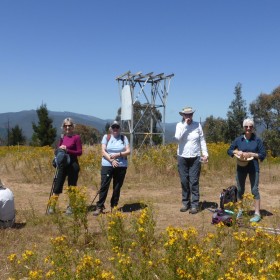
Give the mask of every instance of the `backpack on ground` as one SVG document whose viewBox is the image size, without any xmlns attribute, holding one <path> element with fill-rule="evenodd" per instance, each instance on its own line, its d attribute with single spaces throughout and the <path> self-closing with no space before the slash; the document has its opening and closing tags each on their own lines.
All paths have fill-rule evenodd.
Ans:
<svg viewBox="0 0 280 280">
<path fill-rule="evenodd" d="M 226 204 L 230 202 L 236 203 L 237 201 L 237 187 L 233 185 L 229 187 L 225 189 L 224 188 L 220 195 L 220 208 L 223 209 L 224 209 L 225 205 Z"/>
<path fill-rule="evenodd" d="M 232 214 L 231 214 L 227 212 L 223 209 L 216 209 L 212 216 L 212 224 L 218 224 L 222 222 L 223 223 L 228 226 L 231 226 L 233 221 Z"/>
</svg>

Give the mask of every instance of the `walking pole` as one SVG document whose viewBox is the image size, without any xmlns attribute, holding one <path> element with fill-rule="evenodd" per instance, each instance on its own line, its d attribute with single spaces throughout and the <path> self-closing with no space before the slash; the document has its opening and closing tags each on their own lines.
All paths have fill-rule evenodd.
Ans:
<svg viewBox="0 0 280 280">
<path fill-rule="evenodd" d="M 95 200 L 99 194 L 100 193 L 100 189 L 99 189 L 96 194 L 91 203 L 88 207 L 88 208 L 90 212 L 93 207 L 93 204 Z"/>
<path fill-rule="evenodd" d="M 48 214 L 48 211 L 50 207 L 50 200 L 53 194 L 54 187 L 57 179 L 58 169 L 58 167 L 56 167 L 55 174 L 53 180 L 53 182 L 50 193 L 48 203 L 47 202 L 46 214 Z"/>
</svg>

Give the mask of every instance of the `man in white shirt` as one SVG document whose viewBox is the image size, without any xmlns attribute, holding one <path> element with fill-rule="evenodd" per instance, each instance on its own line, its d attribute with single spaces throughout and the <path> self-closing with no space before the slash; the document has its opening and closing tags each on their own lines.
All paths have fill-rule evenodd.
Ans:
<svg viewBox="0 0 280 280">
<path fill-rule="evenodd" d="M 0 228 L 6 228 L 11 227 L 14 225 L 15 221 L 15 213 L 14 200 L 14 196 L 11 190 L 3 185 L 0 178 Z"/>
<path fill-rule="evenodd" d="M 183 116 L 183 120 L 176 125 L 175 138 L 178 142 L 177 156 L 178 162 L 178 169 L 181 182 L 182 190 L 182 202 L 183 206 L 180 210 L 181 212 L 185 212 L 190 209 L 190 214 L 195 214 L 198 212 L 200 195 L 199 192 L 199 181 L 201 166 L 201 162 L 208 162 L 208 153 L 206 143 L 204 137 L 202 128 L 200 123 L 193 121 L 193 113 L 196 111 L 189 107 L 185 107 L 179 114 Z"/>
</svg>

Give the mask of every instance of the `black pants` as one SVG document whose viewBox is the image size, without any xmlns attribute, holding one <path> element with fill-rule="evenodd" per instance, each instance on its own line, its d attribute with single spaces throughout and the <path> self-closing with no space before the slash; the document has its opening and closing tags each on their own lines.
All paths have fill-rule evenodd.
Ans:
<svg viewBox="0 0 280 280">
<path fill-rule="evenodd" d="M 121 188 L 123 184 L 125 178 L 127 167 L 120 167 L 114 168 L 112 167 L 102 166 L 101 171 L 101 184 L 99 196 L 99 200 L 97 203 L 97 207 L 100 208 L 104 208 L 104 204 L 106 200 L 111 180 L 112 180 L 113 177 L 113 192 L 111 200 L 111 204 L 110 202 L 112 208 L 116 206 L 117 206 L 119 201 Z"/>
<path fill-rule="evenodd" d="M 77 186 L 78 176 L 80 168 L 79 165 L 78 161 L 71 161 L 69 165 L 65 166 L 64 164 L 61 164 L 58 168 L 57 178 L 56 179 L 53 192 L 54 194 L 58 194 L 62 193 L 64 183 L 67 175 L 68 179 L 68 186 Z"/>
</svg>

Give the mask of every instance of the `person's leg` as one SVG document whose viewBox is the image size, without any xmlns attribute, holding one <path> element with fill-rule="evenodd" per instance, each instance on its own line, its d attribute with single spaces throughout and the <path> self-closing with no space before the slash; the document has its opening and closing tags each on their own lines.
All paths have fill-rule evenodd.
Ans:
<svg viewBox="0 0 280 280">
<path fill-rule="evenodd" d="M 187 210 L 190 206 L 190 197 L 189 178 L 189 167 L 187 161 L 187 159 L 179 156 L 177 157 L 178 163 L 178 170 L 180 178 L 182 191 L 182 199 L 183 209 L 182 207 L 181 211 L 187 211 Z"/>
<path fill-rule="evenodd" d="M 62 164 L 58 167 L 58 171 L 56 177 L 55 179 L 54 177 L 55 183 L 54 181 L 54 186 L 53 193 L 58 196 L 58 195 L 62 193 L 64 183 L 66 178 L 67 172 L 66 168 Z"/>
<path fill-rule="evenodd" d="M 237 214 L 237 218 L 241 218 L 243 214 L 242 203 L 243 196 L 245 191 L 245 185 L 247 174 L 247 172 L 242 172 L 237 170 L 236 176 L 237 192 L 237 200 L 241 202 L 240 207 L 239 205 L 239 210 Z"/>
<path fill-rule="evenodd" d="M 113 172 L 113 191 L 111 201 L 111 208 L 113 208 L 117 206 L 119 201 L 121 188 L 123 184 L 125 177 L 127 168 L 125 167 L 121 167 L 119 168 L 115 168 Z"/>
<path fill-rule="evenodd" d="M 70 165 L 69 165 L 67 169 L 68 179 L 68 186 L 77 186 L 78 177 L 80 169 L 79 164 L 77 161 L 72 162 Z"/>
<path fill-rule="evenodd" d="M 198 209 L 199 205 L 199 200 L 200 196 L 199 189 L 199 180 L 201 168 L 201 164 L 199 158 L 200 157 L 196 157 L 198 158 L 190 159 L 189 176 L 189 181 L 191 192 L 191 208 Z"/>
<path fill-rule="evenodd" d="M 99 193 L 99 199 L 97 203 L 97 208 L 102 209 L 104 208 L 104 204 L 106 200 L 110 184 L 113 174 L 113 167 L 110 167 L 102 166 L 101 171 L 101 185 Z"/>
<path fill-rule="evenodd" d="M 257 173 L 250 173 L 249 176 L 250 181 L 251 185 L 251 193 L 253 194 L 255 201 L 255 213 L 254 217 L 249 221 L 254 222 L 258 222 L 261 220 L 260 207 L 260 202 L 259 185 L 259 172 L 255 172 Z"/>
<path fill-rule="evenodd" d="M 80 169 L 78 161 L 71 161 L 69 165 L 66 168 L 66 174 L 68 178 L 68 186 L 75 187 L 77 186 L 78 177 Z M 69 201 L 69 203 L 66 209 L 66 212 L 64 212 L 68 215 L 71 215 L 73 210 L 72 209 L 71 201 Z"/>
<path fill-rule="evenodd" d="M 239 201 L 243 199 L 243 197 L 245 190 L 245 183 L 247 175 L 247 172 L 243 172 L 237 171 L 236 176 L 237 192 L 237 198 Z"/>
</svg>

